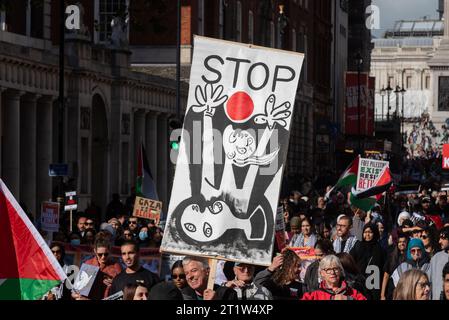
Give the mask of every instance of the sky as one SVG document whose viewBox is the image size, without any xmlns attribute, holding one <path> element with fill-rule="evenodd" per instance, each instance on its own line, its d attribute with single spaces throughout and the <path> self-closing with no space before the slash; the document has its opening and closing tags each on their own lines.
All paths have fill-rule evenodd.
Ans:
<svg viewBox="0 0 449 320">
<path fill-rule="evenodd" d="M 438 19 L 439 15 L 437 11 L 438 5 L 438 0 L 372 0 L 372 4 L 378 6 L 380 11 L 380 29 L 377 30 L 373 30 L 373 36 L 377 37 L 381 37 L 387 29 L 390 29 L 394 27 L 395 21 L 399 20 L 418 19 L 422 18 L 426 15 L 428 19 Z"/>
</svg>

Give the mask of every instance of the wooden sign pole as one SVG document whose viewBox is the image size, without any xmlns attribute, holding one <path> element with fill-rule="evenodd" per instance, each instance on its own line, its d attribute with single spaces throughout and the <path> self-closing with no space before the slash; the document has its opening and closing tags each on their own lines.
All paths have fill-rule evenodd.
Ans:
<svg viewBox="0 0 449 320">
<path fill-rule="evenodd" d="M 73 225 L 72 212 L 74 211 L 70 210 L 70 232 L 74 231 L 72 230 L 73 228 L 72 223 Z"/>
<path fill-rule="evenodd" d="M 209 289 L 213 290 L 214 288 L 215 281 L 216 277 L 217 264 L 218 260 L 214 258 L 213 258 L 209 260 L 209 268 L 210 266 L 209 272 L 209 276 L 208 280 L 207 289 Z"/>
</svg>

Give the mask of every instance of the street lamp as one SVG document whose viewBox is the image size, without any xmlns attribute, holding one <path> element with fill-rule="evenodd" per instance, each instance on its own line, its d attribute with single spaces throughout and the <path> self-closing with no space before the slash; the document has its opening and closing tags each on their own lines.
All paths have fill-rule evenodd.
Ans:
<svg viewBox="0 0 449 320">
<path fill-rule="evenodd" d="M 387 93 L 387 121 L 389 121 L 390 117 L 390 108 L 391 110 L 390 103 L 390 95 L 393 89 L 391 88 L 390 83 L 389 81 L 388 86 L 386 89 Z"/>
<path fill-rule="evenodd" d="M 396 96 L 396 109 L 394 113 L 394 118 L 397 118 L 399 113 L 398 111 L 399 109 L 399 95 L 401 91 L 400 89 L 402 89 L 397 85 L 395 90 L 394 92 Z"/>
<path fill-rule="evenodd" d="M 404 110 L 404 96 L 406 92 L 406 91 L 403 87 L 400 91 L 400 92 L 402 96 L 402 119 L 401 124 L 402 134 L 403 148 L 406 142 L 406 139 L 404 135 L 405 131 L 404 124 L 405 119 Z"/>
<path fill-rule="evenodd" d="M 380 91 L 380 94 L 382 98 L 382 110 L 381 119 L 383 122 L 384 118 L 384 100 L 386 93 L 386 89 L 385 91 L 384 85 Z"/>
<path fill-rule="evenodd" d="M 357 71 L 358 93 L 358 146 L 359 152 L 360 154 L 362 150 L 361 145 L 361 85 L 360 80 L 361 70 L 363 63 L 363 59 L 360 53 L 361 52 L 358 52 L 355 57 L 355 63 L 357 67 Z"/>
</svg>

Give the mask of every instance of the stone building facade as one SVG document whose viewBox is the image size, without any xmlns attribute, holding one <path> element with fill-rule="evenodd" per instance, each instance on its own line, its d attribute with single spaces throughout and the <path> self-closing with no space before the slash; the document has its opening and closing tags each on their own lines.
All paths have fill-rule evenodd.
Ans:
<svg viewBox="0 0 449 320">
<path fill-rule="evenodd" d="M 75 179 L 76 190 L 79 196 L 79 207 L 82 211 L 92 202 L 104 209 L 114 193 L 119 193 L 123 199 L 129 196 L 131 188 L 135 183 L 137 150 L 141 140 L 144 144 L 151 169 L 165 210 L 170 194 L 174 167 L 169 160 L 169 134 L 168 121 L 176 112 L 175 84 L 173 80 L 132 71 L 130 67 L 131 52 L 127 46 L 117 47 L 108 42 L 95 41 L 92 36 L 94 30 L 88 28 L 94 24 L 88 18 L 90 14 L 86 9 L 84 19 L 86 32 L 67 33 L 65 45 L 65 99 L 64 132 L 58 132 L 58 102 L 59 78 L 57 37 L 54 33 L 59 21 L 55 17 L 52 5 L 60 1 L 44 0 L 39 12 L 43 15 L 41 20 L 23 19 L 9 19 L 0 32 L 0 132 L 1 136 L 0 175 L 17 199 L 25 205 L 32 214 L 39 213 L 41 201 L 50 200 L 57 181 L 48 175 L 49 164 L 58 162 L 58 135 L 64 134 L 64 162 L 69 164 L 71 177 Z M 30 32 L 40 20 L 42 32 L 34 37 Z M 6 17 L 20 16 L 21 11 L 15 11 L 13 7 Z M 181 102 L 186 101 L 186 88 L 183 86 Z M 25 20 L 25 28 L 20 27 Z"/>
</svg>

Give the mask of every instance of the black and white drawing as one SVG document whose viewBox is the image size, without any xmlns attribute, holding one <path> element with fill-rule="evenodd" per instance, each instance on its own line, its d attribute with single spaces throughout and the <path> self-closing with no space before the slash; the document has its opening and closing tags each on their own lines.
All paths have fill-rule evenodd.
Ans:
<svg viewBox="0 0 449 320">
<path fill-rule="evenodd" d="M 285 157 L 287 152 L 290 126 L 297 86 L 303 60 L 303 55 L 209 39 L 196 36 L 187 111 L 185 118 L 165 233 L 161 249 L 167 252 L 207 256 L 262 265 L 270 264 L 274 240 L 276 210 Z M 195 126 L 201 128 L 201 139 L 195 141 Z M 193 161 L 201 155 L 199 163 Z"/>
</svg>

